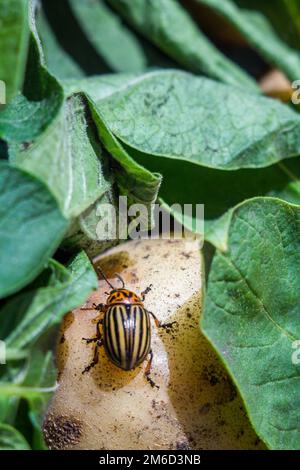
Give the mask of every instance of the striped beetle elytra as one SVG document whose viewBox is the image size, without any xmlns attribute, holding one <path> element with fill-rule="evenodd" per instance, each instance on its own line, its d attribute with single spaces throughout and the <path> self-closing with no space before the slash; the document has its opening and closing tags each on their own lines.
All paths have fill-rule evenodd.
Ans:
<svg viewBox="0 0 300 470">
<path fill-rule="evenodd" d="M 100 312 L 100 316 L 96 326 L 96 335 L 92 338 L 81 338 L 88 343 L 95 342 L 94 356 L 90 364 L 86 366 L 82 373 L 86 373 L 98 363 L 99 359 L 99 348 L 103 345 L 107 356 L 112 363 L 118 367 L 126 371 L 133 370 L 149 357 L 147 365 L 145 369 L 145 376 L 152 387 L 157 386 L 150 376 L 153 355 L 151 347 L 151 328 L 150 315 L 152 316 L 158 328 L 171 328 L 176 321 L 169 323 L 161 323 L 154 314 L 145 308 L 144 304 L 145 296 L 151 289 L 152 285 L 146 288 L 139 296 L 135 293 L 125 288 L 124 280 L 117 274 L 114 275 L 122 282 L 122 288 L 115 288 L 109 281 L 100 267 L 98 269 L 106 283 L 113 289 L 108 293 L 108 297 L 105 304 L 93 304 L 92 308 L 81 308 L 81 310 L 89 310 L 94 309 Z"/>
</svg>

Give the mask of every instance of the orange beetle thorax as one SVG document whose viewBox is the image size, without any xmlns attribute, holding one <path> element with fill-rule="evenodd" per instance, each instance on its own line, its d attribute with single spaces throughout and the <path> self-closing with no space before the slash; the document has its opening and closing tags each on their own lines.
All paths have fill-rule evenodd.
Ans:
<svg viewBox="0 0 300 470">
<path fill-rule="evenodd" d="M 141 298 L 139 297 L 133 292 L 127 289 L 123 288 L 119 289 L 116 289 L 112 291 L 107 299 L 107 305 L 111 305 L 120 303 L 131 304 L 141 304 L 142 302 Z"/>
</svg>

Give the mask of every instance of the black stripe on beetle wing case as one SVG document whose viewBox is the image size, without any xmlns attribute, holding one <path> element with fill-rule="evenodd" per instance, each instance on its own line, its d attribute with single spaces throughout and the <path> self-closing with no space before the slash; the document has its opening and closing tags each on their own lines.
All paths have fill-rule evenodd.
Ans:
<svg viewBox="0 0 300 470">
<path fill-rule="evenodd" d="M 104 344 L 109 358 L 119 367 L 125 370 L 133 369 L 143 361 L 148 354 L 150 349 L 151 335 L 150 320 L 148 312 L 141 305 L 132 305 L 119 304 L 110 306 L 105 314 L 104 331 Z"/>
</svg>

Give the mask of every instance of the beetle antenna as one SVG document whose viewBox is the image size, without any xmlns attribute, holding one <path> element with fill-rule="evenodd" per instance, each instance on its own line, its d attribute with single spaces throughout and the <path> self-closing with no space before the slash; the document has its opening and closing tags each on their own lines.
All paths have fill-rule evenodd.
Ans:
<svg viewBox="0 0 300 470">
<path fill-rule="evenodd" d="M 114 290 L 115 288 L 108 280 L 104 272 L 100 266 L 98 266 L 96 267 L 97 271 L 99 271 L 103 278 L 110 287 Z"/>
<path fill-rule="evenodd" d="M 122 284 L 122 290 L 125 286 L 125 283 L 121 276 L 117 273 L 113 274 L 119 279 Z"/>
</svg>

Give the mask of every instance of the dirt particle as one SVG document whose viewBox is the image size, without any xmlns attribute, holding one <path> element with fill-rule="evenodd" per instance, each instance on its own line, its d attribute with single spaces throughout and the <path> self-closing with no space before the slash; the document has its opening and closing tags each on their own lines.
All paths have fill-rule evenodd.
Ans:
<svg viewBox="0 0 300 470">
<path fill-rule="evenodd" d="M 192 253 L 190 252 L 181 252 L 180 254 L 187 259 L 190 259 L 192 257 Z"/>
</svg>

